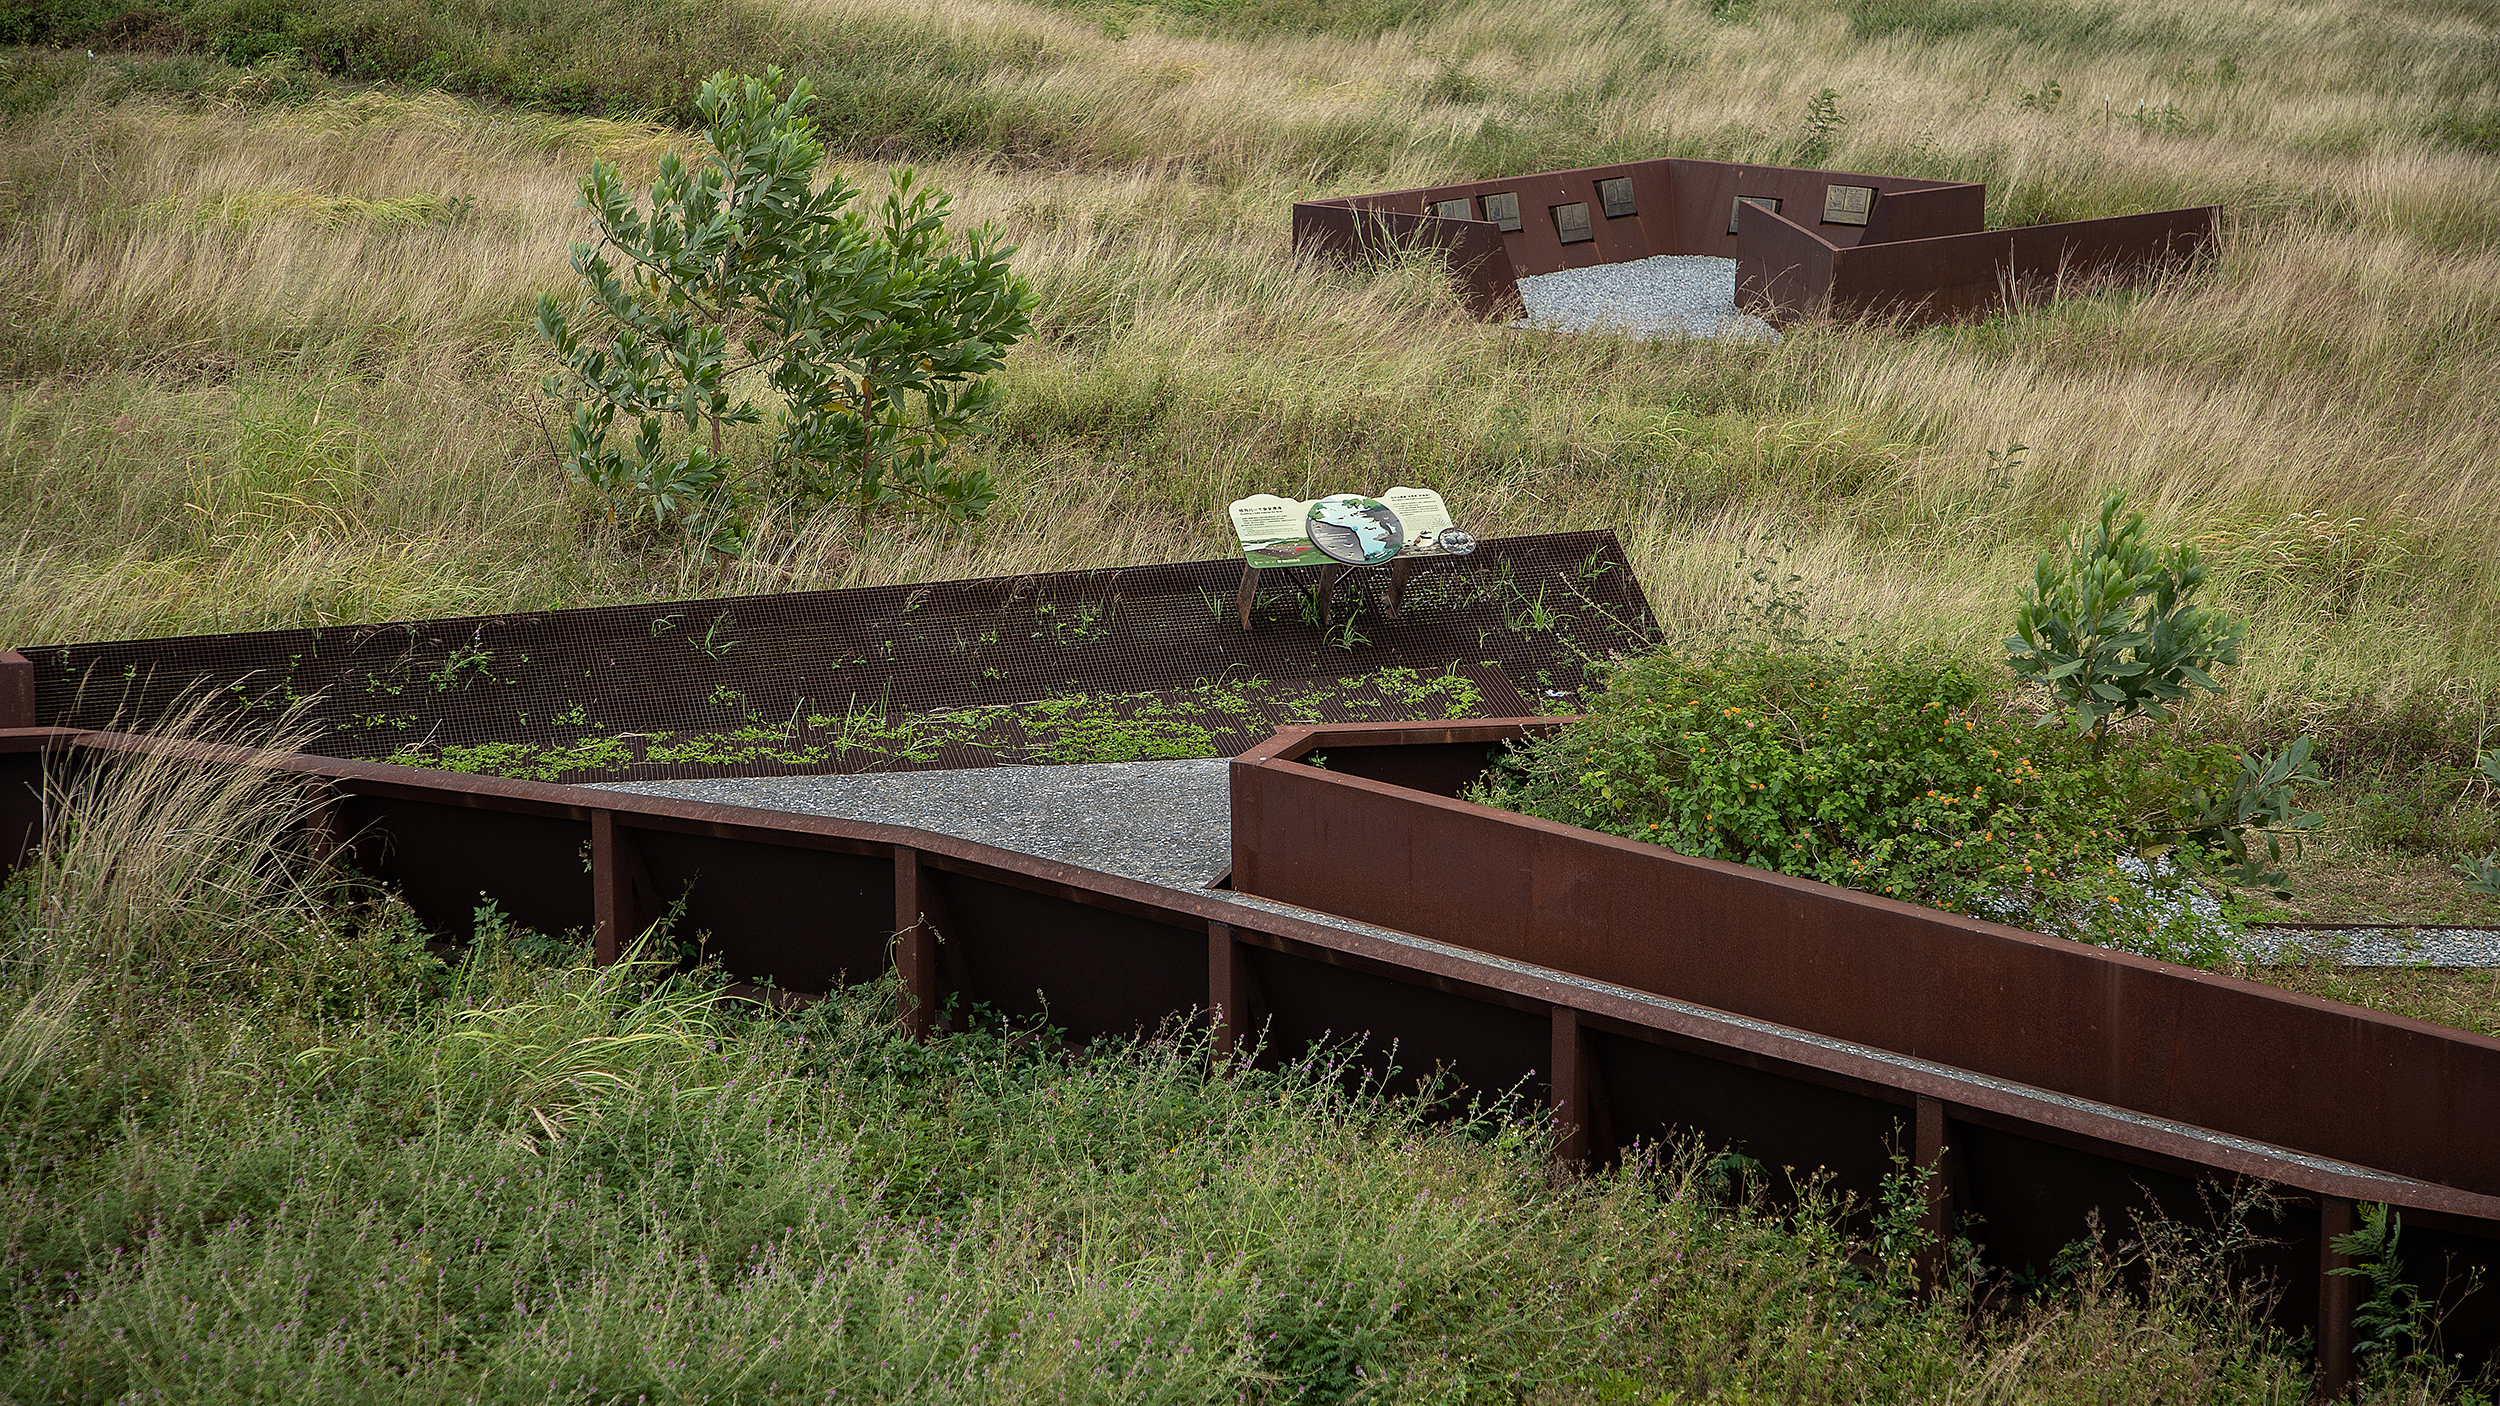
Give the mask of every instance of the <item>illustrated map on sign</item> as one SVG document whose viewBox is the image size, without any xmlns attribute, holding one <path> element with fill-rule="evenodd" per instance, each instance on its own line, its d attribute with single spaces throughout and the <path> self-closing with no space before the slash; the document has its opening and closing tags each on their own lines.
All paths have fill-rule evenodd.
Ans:
<svg viewBox="0 0 2500 1406">
<path fill-rule="evenodd" d="M 1465 555 L 1474 549 L 1473 537 L 1454 528 L 1441 496 L 1430 489 L 1392 487 L 1375 498 L 1339 492 L 1304 501 L 1260 493 L 1232 503 L 1229 515 L 1248 563 L 1257 568 L 1333 564 L 1376 566 L 1401 557 Z"/>
</svg>

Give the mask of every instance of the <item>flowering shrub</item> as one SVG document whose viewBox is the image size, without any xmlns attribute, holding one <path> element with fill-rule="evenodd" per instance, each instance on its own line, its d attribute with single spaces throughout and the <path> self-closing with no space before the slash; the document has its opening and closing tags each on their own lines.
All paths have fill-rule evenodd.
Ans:
<svg viewBox="0 0 2500 1406">
<path fill-rule="evenodd" d="M 2001 705 L 1982 676 L 1961 664 L 1855 660 L 1752 649 L 1696 659 L 1665 652 L 1620 664 L 1580 722 L 1517 748 L 1475 798 L 1515 810 L 1718 859 L 1833 883 L 1956 912 L 2028 924 L 2175 960 L 2213 961 L 2221 943 L 2184 918 L 2184 878 L 2164 877 L 2164 866 L 2119 865 L 2146 836 L 2170 831 L 2193 795 L 2228 786 L 2239 764 L 2231 747 L 2122 736 L 2095 759 L 2092 738 L 2036 729 Z"/>
</svg>

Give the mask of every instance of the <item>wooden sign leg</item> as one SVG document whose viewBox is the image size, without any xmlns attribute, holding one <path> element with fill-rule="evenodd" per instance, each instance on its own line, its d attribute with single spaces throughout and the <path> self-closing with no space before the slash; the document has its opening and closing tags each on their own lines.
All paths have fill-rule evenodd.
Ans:
<svg viewBox="0 0 2500 1406">
<path fill-rule="evenodd" d="M 1257 590 L 1257 569 L 1245 560 L 1242 566 L 1241 577 L 1237 586 L 1237 610 L 1240 627 L 1246 634 L 1251 628 L 1251 613 Z"/>
<path fill-rule="evenodd" d="M 1384 617 L 1393 621 L 1399 618 L 1403 600 L 1403 593 L 1413 568 L 1413 559 L 1401 557 L 1392 561 L 1388 572 L 1384 603 Z"/>
</svg>

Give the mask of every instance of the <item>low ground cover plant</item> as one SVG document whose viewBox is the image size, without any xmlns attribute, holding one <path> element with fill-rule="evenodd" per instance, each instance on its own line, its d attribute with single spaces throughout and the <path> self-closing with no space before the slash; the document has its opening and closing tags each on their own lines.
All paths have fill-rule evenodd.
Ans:
<svg viewBox="0 0 2500 1406">
<path fill-rule="evenodd" d="M 2097 755 L 2093 737 L 2039 727 L 1984 675 L 1966 664 L 1738 647 L 1703 656 L 1664 651 L 1620 665 L 1577 723 L 1517 748 L 1481 793 L 1488 803 L 1705 857 L 1762 867 L 1963 913 L 2031 925 L 2166 958 L 2211 964 L 2228 954 L 2221 929 L 2185 917 L 2177 900 L 2186 880 L 2126 864 L 2151 833 L 2180 827 L 2195 791 L 2228 787 L 2239 765 L 2233 748 L 2154 733 L 2121 734 Z"/>
</svg>

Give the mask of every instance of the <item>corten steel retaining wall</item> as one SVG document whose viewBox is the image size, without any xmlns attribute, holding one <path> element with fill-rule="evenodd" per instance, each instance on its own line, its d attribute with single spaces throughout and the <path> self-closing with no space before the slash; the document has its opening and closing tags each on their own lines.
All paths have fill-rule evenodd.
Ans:
<svg viewBox="0 0 2500 1406">
<path fill-rule="evenodd" d="M 622 737 L 616 765 L 569 768 L 546 779 L 599 780 L 980 766 L 1023 755 L 965 741 L 861 748 L 844 742 L 840 716 L 857 709 L 880 722 L 928 710 L 966 710 L 1070 695 L 1138 696 L 1167 720 L 1205 728 L 1218 754 L 1239 750 L 1289 718 L 1262 714 L 1262 704 L 1302 692 L 1319 719 L 1411 716 L 1337 684 L 1390 669 L 1460 673 L 1485 695 L 1478 714 L 1535 711 L 1547 689 L 1577 692 L 1587 660 L 1644 647 L 1656 626 L 1615 535 L 1597 531 L 1488 539 L 1472 557 L 1433 560 L 1408 583 L 1406 609 L 1392 622 L 1368 606 L 1354 648 L 1339 648 L 1303 621 L 1287 580 L 1308 573 L 1264 570 L 1256 629 L 1244 635 L 1233 613 L 1240 558 L 876 588 L 751 596 L 318 629 L 27 647 L 16 713 L 0 711 L 0 724 L 157 731 L 182 699 L 202 695 L 265 723 L 301 699 L 312 752 L 383 759 L 412 744 L 551 750 Z M 1192 697 L 1200 683 L 1243 685 L 1247 709 Z M 1366 572 L 1339 588 L 1339 605 L 1378 589 L 1384 573 Z"/>
<path fill-rule="evenodd" d="M 1986 311 L 2010 288 L 2054 279 L 2062 269 L 2108 277 L 2137 274 L 2195 252 L 2215 230 L 2219 211 L 2207 207 L 2019 230 L 1984 231 L 1985 188 L 1982 184 L 1677 158 L 1660 159 L 1297 203 L 1292 214 L 1295 248 L 1341 260 L 1398 248 L 1452 248 L 1451 268 L 1480 316 L 1516 316 L 1516 278 L 1662 255 L 1705 254 L 1739 260 L 1739 306 L 1775 322 L 1822 312 L 1929 320 Z M 1485 195 L 1517 196 L 1521 229 L 1505 232 L 1485 218 L 1455 220 L 1430 214 L 1435 203 L 1464 199 L 1479 217 Z M 1832 185 L 1863 186 L 1876 192 L 1863 226 L 1823 221 L 1825 196 Z M 1552 211 L 1569 203 L 1589 206 L 1591 239 L 1564 244 Z M 1633 181 L 1635 211 L 1607 217 L 1598 183 L 1615 177 Z M 1508 270 L 1435 226 L 1480 227 L 1507 257 Z M 1905 245 L 1925 246 L 1888 259 L 1874 253 Z M 1777 210 L 1737 205 L 1739 199 L 1777 201 Z M 1736 219 L 1751 210 L 1766 218 Z"/>
<path fill-rule="evenodd" d="M 1711 861 L 1453 798 L 1501 743 L 1568 720 L 1524 719 L 1426 729 L 1389 724 L 1290 729 L 1234 759 L 1232 884 L 1246 892 L 1722 1010 L 2487 1196 L 2500 1195 L 2500 1041 L 1738 865 Z M 2473 1336 L 2486 1350 L 2500 1326 L 2487 1315 Z M 1325 769 L 1299 759 L 1324 753 Z"/>
<path fill-rule="evenodd" d="M 1728 862 L 1722 863 L 1365 777 L 1366 737 L 1411 735 L 1412 724 L 1291 728 L 1234 759 L 1232 795 L 1235 887 L 1240 891 L 1399 928 L 1469 947 L 2488 1195 L 2500 1195 L 2500 1041 Z M 1539 723 L 1510 719 L 1447 729 L 1460 747 L 1516 738 Z M 1325 770 L 1294 760 L 1315 750 L 1329 757 Z"/>
<path fill-rule="evenodd" d="M 1481 315 L 1515 315 L 1520 306 L 1516 271 L 1502 247 L 1502 234 L 1492 223 L 1442 219 L 1373 208 L 1358 209 L 1349 203 L 1321 203 L 1295 206 L 1294 242 L 1297 248 L 1319 256 L 1345 261 L 1403 251 L 1433 250 L 1442 257 L 1458 281 L 1469 308 Z"/>
<path fill-rule="evenodd" d="M 2276 1186 L 2291 1208 L 2246 1264 L 2289 1285 L 2279 1316 L 2294 1333 L 2323 1325 L 2321 1367 L 2330 1386 L 2351 1380 L 2353 1286 L 2323 1237 L 2351 1225 L 2356 1200 L 2402 1207 L 2409 1266 L 2435 1279 L 2443 1250 L 2466 1266 L 2490 1264 L 2500 1199 L 2200 1129 L 2010 1080 L 1414 935 L 1211 892 L 1171 889 L 912 829 L 297 754 L 251 753 L 125 735 L 42 728 L 0 730 L 0 822 L 25 843 L 38 835 L 43 772 L 162 751 L 297 776 L 322 799 L 309 845 L 397 887 L 434 931 L 461 934 L 482 892 L 518 922 L 549 932 L 588 929 L 602 961 L 672 901 L 731 973 L 804 993 L 894 972 L 908 1023 L 925 1034 L 950 1000 L 981 1001 L 1011 1016 L 1045 1017 L 1077 1039 L 1128 1035 L 1211 1012 L 1217 1048 L 1276 1062 L 1317 1042 L 1367 1037 L 1363 1067 L 1446 1071 L 1474 1089 L 1544 1088 L 1556 1112 L 1563 1162 L 1683 1131 L 1740 1145 L 1770 1167 L 1825 1168 L 1839 1189 L 1874 1197 L 1898 1145 L 1925 1168 L 1926 1225 L 1975 1233 L 1999 1265 L 2044 1265 L 2098 1213 L 2114 1232 L 2139 1208 L 2197 1219 L 2200 1186 L 2252 1179 Z M 1282 750 L 1324 740 L 1336 765 L 1452 785 L 1484 764 L 1487 728 L 1416 727 L 1296 732 Z M 1354 853 L 1334 862 L 1353 885 L 1397 879 L 1363 872 Z M 2461 1332 L 2450 1347 L 2489 1351 Z"/>
<path fill-rule="evenodd" d="M 2211 236 L 2219 217 L 2219 206 L 2197 208 L 1854 247 L 1836 252 L 1828 282 L 1829 311 L 1843 315 L 1909 313 L 1916 318 L 1979 315 L 2003 305 L 2008 298 L 2047 294 L 2065 280 L 2085 283 L 2192 256 Z M 1782 303 L 1783 315 L 1824 310 Z M 1911 299 L 1908 289 L 1930 289 Z"/>
</svg>

